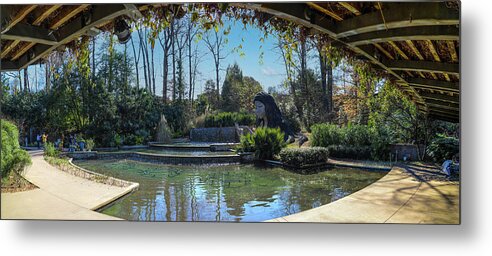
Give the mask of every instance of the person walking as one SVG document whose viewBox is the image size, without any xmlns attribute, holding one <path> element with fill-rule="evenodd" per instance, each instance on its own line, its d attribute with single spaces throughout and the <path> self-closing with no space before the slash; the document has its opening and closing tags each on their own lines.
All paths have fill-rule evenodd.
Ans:
<svg viewBox="0 0 492 256">
<path fill-rule="evenodd" d="M 38 133 L 36 137 L 36 140 L 38 149 L 40 149 L 41 135 Z"/>
<path fill-rule="evenodd" d="M 43 147 L 44 147 L 47 141 L 48 135 L 45 133 L 43 133 L 42 137 Z"/>
</svg>

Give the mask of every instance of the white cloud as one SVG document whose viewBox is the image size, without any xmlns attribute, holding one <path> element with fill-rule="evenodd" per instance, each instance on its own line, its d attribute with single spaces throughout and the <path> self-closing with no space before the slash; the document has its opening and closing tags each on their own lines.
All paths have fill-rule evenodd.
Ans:
<svg viewBox="0 0 492 256">
<path fill-rule="evenodd" d="M 261 71 L 263 75 L 272 76 L 276 76 L 281 75 L 281 74 L 271 67 L 265 67 L 261 69 Z"/>
</svg>

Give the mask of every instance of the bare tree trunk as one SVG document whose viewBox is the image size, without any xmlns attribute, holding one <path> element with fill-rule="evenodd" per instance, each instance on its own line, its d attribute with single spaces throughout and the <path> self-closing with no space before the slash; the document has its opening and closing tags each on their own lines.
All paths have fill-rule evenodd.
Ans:
<svg viewBox="0 0 492 256">
<path fill-rule="evenodd" d="M 173 82 L 172 93 L 172 97 L 173 103 L 176 99 L 176 79 L 175 54 L 176 56 L 175 47 L 175 24 L 174 19 L 172 23 L 171 22 L 171 27 L 172 53 L 172 72 L 173 72 L 172 76 Z"/>
<path fill-rule="evenodd" d="M 300 48 L 301 46 L 300 52 L 301 68 L 300 72 L 301 84 L 303 88 L 303 94 L 304 102 L 306 103 L 307 111 L 307 113 L 308 117 L 311 113 L 311 102 L 309 98 L 309 91 L 307 83 L 307 79 L 306 75 L 307 69 L 307 62 L 306 57 L 307 59 L 306 41 L 305 40 L 301 40 Z M 304 118 L 304 124 L 306 129 L 309 129 L 310 123 L 308 119 L 310 118 Z"/>
<path fill-rule="evenodd" d="M 140 45 L 139 45 L 142 52 L 143 60 L 143 66 L 144 70 L 143 70 L 145 82 L 145 88 L 147 91 L 148 87 L 148 83 L 147 71 L 147 67 L 145 57 L 146 48 L 145 50 L 144 45 L 143 41 L 144 41 L 142 37 L 141 31 L 139 28 L 138 32 Z"/>
<path fill-rule="evenodd" d="M 136 82 L 137 88 L 140 88 L 139 83 L 140 82 L 139 75 L 139 65 L 138 67 L 140 56 L 140 49 L 142 48 L 139 48 L 138 57 L 137 56 L 134 44 L 133 37 L 129 38 L 131 39 L 132 46 L 134 58 L 136 74 Z"/>
<path fill-rule="evenodd" d="M 92 79 L 93 83 L 95 81 L 96 73 L 95 55 L 95 38 L 93 38 L 92 43 Z"/>
<path fill-rule="evenodd" d="M 24 89 L 26 92 L 29 91 L 29 84 L 28 71 L 26 67 L 24 70 Z"/>
<path fill-rule="evenodd" d="M 51 73 L 49 61 L 50 60 L 46 61 L 45 66 L 45 90 L 48 91 L 50 90 L 50 84 L 51 82 L 50 77 L 51 77 L 50 73 Z"/>
<path fill-rule="evenodd" d="M 154 55 L 154 47 L 151 47 L 151 53 L 152 69 L 152 87 L 153 93 L 155 96 L 156 92 L 155 75 L 155 71 L 154 66 L 155 68 Z"/>
</svg>

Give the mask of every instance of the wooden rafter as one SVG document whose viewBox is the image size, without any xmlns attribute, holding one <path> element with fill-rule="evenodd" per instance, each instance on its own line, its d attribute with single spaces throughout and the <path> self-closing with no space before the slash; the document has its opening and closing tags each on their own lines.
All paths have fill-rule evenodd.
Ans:
<svg viewBox="0 0 492 256">
<path fill-rule="evenodd" d="M 35 20 L 32 24 L 36 26 L 40 25 L 42 22 L 54 12 L 62 6 L 63 5 L 53 5 L 51 6 L 47 6 L 43 11 Z"/>
<path fill-rule="evenodd" d="M 373 31 L 407 27 L 420 26 L 447 25 L 455 25 L 459 24 L 459 12 L 453 9 L 447 8 L 445 2 L 429 2 L 424 4 L 417 2 L 389 2 L 384 4 L 383 8 L 384 22 L 382 19 L 380 11 L 372 12 L 354 17 L 345 19 L 339 22 L 332 28 L 339 38 Z"/>
<path fill-rule="evenodd" d="M 388 42 L 396 51 L 400 56 L 406 60 L 409 60 L 409 57 L 397 46 L 395 42 L 391 41 L 389 42 Z"/>
<path fill-rule="evenodd" d="M 455 63 L 449 63 L 426 61 L 400 60 L 382 60 L 382 63 L 387 67 L 392 70 L 405 70 L 412 71 L 431 72 L 453 74 L 459 75 L 459 64 Z"/>
<path fill-rule="evenodd" d="M 28 43 L 16 52 L 14 56 L 12 58 L 13 61 L 17 60 L 20 57 L 30 49 L 36 44 L 35 42 L 31 42 L 29 43 Z"/>
<path fill-rule="evenodd" d="M 344 19 L 340 17 L 340 16 L 333 12 L 327 9 L 326 9 L 319 5 L 311 2 L 308 2 L 307 5 L 312 8 L 321 12 L 333 18 L 338 21 L 342 21 Z"/>
<path fill-rule="evenodd" d="M 440 62 L 441 62 L 441 60 L 439 54 L 438 54 L 436 49 L 432 41 L 430 40 L 426 40 L 426 42 L 431 53 L 435 61 Z M 448 74 L 446 73 L 444 73 L 445 79 L 448 81 L 450 81 L 450 78 Z M 435 75 L 433 75 L 434 79 L 436 79 Z"/>
<path fill-rule="evenodd" d="M 338 2 L 339 4 L 345 8 L 350 11 L 354 14 L 358 16 L 359 15 L 361 15 L 361 12 L 355 7 L 354 6 L 347 2 Z"/>
<path fill-rule="evenodd" d="M 409 57 L 397 46 L 395 42 L 391 41 L 389 42 L 388 42 L 392 47 L 393 48 L 394 48 L 396 52 L 406 60 L 409 60 Z M 411 77 L 413 77 L 413 74 L 408 71 L 405 72 Z M 422 72 L 418 72 L 422 77 L 424 75 L 420 73 Z"/>
<path fill-rule="evenodd" d="M 2 51 L 0 57 L 1 58 L 3 59 L 5 57 L 20 43 L 20 40 L 14 40 L 12 41 L 11 41 L 6 45 L 2 47 Z"/>
<path fill-rule="evenodd" d="M 421 54 L 419 50 L 417 49 L 415 45 L 412 41 L 413 40 L 406 40 L 405 42 L 414 53 L 419 59 L 420 60 L 424 60 L 424 58 Z M 425 79 L 426 78 L 424 74 L 422 72 L 418 72 L 418 73 L 421 77 Z"/>
<path fill-rule="evenodd" d="M 385 49 L 380 45 L 378 43 L 374 43 L 374 46 L 380 51 L 387 57 L 392 60 L 394 60 L 394 57 Z"/>
<path fill-rule="evenodd" d="M 452 61 L 454 62 L 458 62 L 458 56 L 456 51 L 455 46 L 453 41 L 447 41 L 447 46 L 451 56 Z"/>
<path fill-rule="evenodd" d="M 37 44 L 32 47 L 32 57 L 25 54 L 20 57 L 14 65 L 6 65 L 10 63 L 1 63 L 2 70 L 5 70 L 11 66 L 16 70 L 23 69 L 32 64 L 35 63 L 48 54 L 56 49 L 87 33 L 91 28 L 98 27 L 99 25 L 122 15 L 126 15 L 132 11 L 127 9 L 121 4 L 109 4 L 107 5 L 93 5 L 90 14 L 90 18 L 88 23 L 84 22 L 85 18 L 81 15 L 75 16 L 72 20 L 67 22 L 57 29 L 56 33 L 57 35 L 57 41 L 54 45 Z M 12 71 L 12 68 L 8 69 Z"/>
<path fill-rule="evenodd" d="M 58 15 L 56 19 L 51 23 L 50 28 L 54 30 L 57 29 L 66 22 L 91 5 L 88 4 L 82 4 L 84 5 L 80 5 L 72 7 L 68 9 L 67 9 Z"/>
<path fill-rule="evenodd" d="M 20 9 L 14 17 L 5 27 L 2 31 L 2 33 L 4 33 L 21 21 L 32 11 L 38 6 L 36 5 L 26 5 Z"/>
</svg>

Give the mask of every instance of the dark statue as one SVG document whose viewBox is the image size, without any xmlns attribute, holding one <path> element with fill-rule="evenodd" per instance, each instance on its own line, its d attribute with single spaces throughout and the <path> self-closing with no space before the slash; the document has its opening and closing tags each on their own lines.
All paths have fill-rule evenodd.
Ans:
<svg viewBox="0 0 492 256">
<path fill-rule="evenodd" d="M 295 137 L 294 133 L 289 125 L 285 121 L 282 117 L 282 115 L 273 97 L 269 94 L 264 92 L 259 92 L 254 98 L 255 109 L 256 119 L 256 123 L 257 127 L 264 127 L 275 128 L 279 127 L 285 135 L 284 139 L 289 143 L 293 142 Z"/>
</svg>

